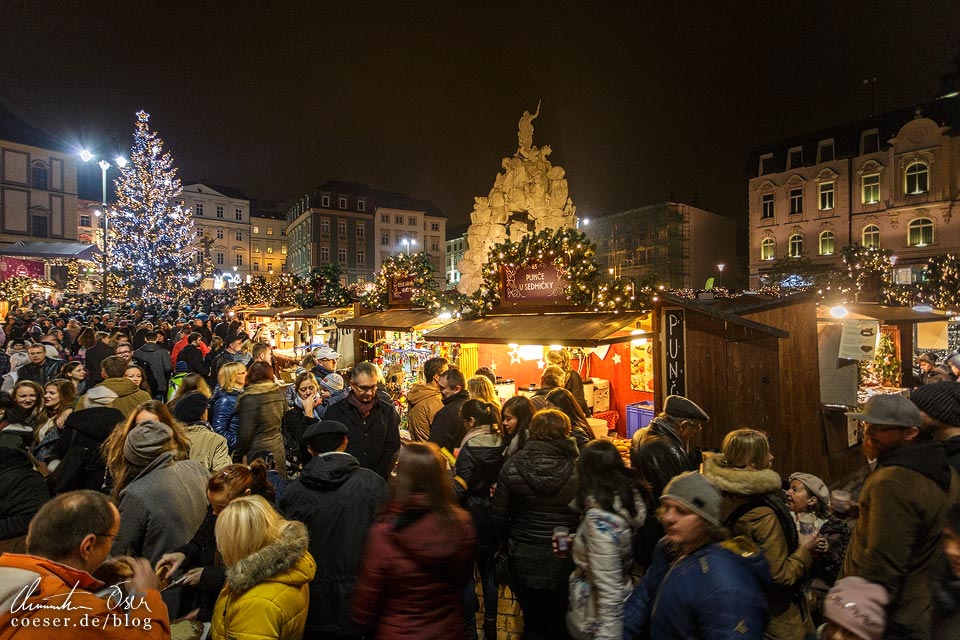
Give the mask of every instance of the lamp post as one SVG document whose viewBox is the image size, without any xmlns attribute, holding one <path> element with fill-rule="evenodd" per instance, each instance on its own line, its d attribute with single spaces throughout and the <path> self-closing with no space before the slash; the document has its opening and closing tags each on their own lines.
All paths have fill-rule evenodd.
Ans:
<svg viewBox="0 0 960 640">
<path fill-rule="evenodd" d="M 415 238 L 408 238 L 406 237 L 402 239 L 402 243 L 406 248 L 406 252 L 408 256 L 410 253 L 410 245 L 416 246 L 417 243 Z"/>
<path fill-rule="evenodd" d="M 716 265 L 717 266 L 719 274 L 717 284 L 717 288 L 722 288 L 722 277 L 723 271 L 725 267 L 725 264 L 721 263 Z"/>
<path fill-rule="evenodd" d="M 108 294 L 107 288 L 108 284 L 108 261 L 109 223 L 107 207 L 107 170 L 111 167 L 110 163 L 102 159 L 97 163 L 101 170 L 102 178 L 102 188 L 101 211 L 96 214 L 99 218 L 102 214 L 103 220 L 103 243 L 102 288 L 102 307 L 106 308 L 107 304 Z M 85 150 L 80 153 L 81 159 L 85 162 L 92 160 L 94 156 L 89 151 Z M 120 168 L 126 167 L 127 160 L 121 156 L 116 156 L 115 161 L 116 165 Z"/>
</svg>

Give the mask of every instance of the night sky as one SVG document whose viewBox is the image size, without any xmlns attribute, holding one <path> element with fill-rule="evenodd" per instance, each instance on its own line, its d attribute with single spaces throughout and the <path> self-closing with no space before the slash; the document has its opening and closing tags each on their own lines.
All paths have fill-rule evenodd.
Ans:
<svg viewBox="0 0 960 640">
<path fill-rule="evenodd" d="M 354 181 L 434 201 L 455 224 L 467 222 L 474 196 L 487 195 L 502 158 L 515 152 L 517 118 L 542 100 L 542 114 L 535 122 L 534 144 L 553 146 L 552 162 L 564 166 L 580 216 L 646 205 L 672 195 L 687 202 L 697 192 L 704 207 L 735 218 L 745 215 L 747 149 L 752 146 L 870 114 L 870 93 L 861 80 L 878 76 L 878 112 L 931 100 L 959 47 L 960 2 L 955 0 L 810 2 L 590 2 L 238 2 L 83 2 L 5 0 L 0 36 L 0 98 L 34 122 L 79 147 L 129 150 L 136 110 L 146 109 L 184 176 L 240 188 L 253 198 L 295 198 L 330 178 Z"/>
</svg>

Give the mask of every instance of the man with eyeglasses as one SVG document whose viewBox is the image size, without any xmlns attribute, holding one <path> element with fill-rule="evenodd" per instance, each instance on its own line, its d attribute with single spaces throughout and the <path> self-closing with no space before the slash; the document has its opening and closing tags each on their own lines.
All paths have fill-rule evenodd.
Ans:
<svg viewBox="0 0 960 640">
<path fill-rule="evenodd" d="M 868 399 L 863 412 L 845 414 L 863 422 L 863 453 L 868 460 L 876 460 L 876 467 L 866 478 L 859 499 L 860 515 L 848 546 L 840 576 L 858 576 L 883 586 L 890 596 L 885 637 L 930 639 L 931 613 L 931 595 L 927 582 L 927 573 L 939 543 L 947 509 L 958 500 L 960 479 L 949 465 L 943 443 L 919 440 L 922 417 L 917 407 L 907 398 L 898 394 L 877 394 Z"/>
<path fill-rule="evenodd" d="M 385 479 L 389 478 L 400 450 L 399 415 L 391 403 L 378 396 L 377 392 L 380 373 L 376 365 L 365 361 L 355 365 L 350 374 L 350 393 L 342 400 L 330 406 L 324 414 L 324 419 L 344 423 L 348 428 L 348 442 L 346 453 L 354 456 L 362 467 L 373 470 Z"/>
<path fill-rule="evenodd" d="M 170 637 L 168 612 L 159 592 L 157 577 L 147 560 L 140 558 L 123 558 L 133 572 L 124 585 L 128 598 L 106 598 L 94 595 L 106 586 L 92 575 L 109 557 L 113 540 L 120 531 L 120 513 L 108 497 L 95 491 L 84 490 L 61 494 L 45 504 L 31 521 L 27 541 L 27 554 L 6 553 L 0 556 L 0 637 L 13 639 L 49 637 L 90 638 L 118 640 L 133 640 Z M 125 601 L 133 604 L 127 612 L 123 607 Z M 136 620 L 137 624 L 128 624 L 128 619 Z"/>
</svg>

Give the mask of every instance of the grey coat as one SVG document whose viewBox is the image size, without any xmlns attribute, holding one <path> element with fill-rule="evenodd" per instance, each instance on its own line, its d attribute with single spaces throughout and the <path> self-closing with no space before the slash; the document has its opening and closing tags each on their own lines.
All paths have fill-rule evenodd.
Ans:
<svg viewBox="0 0 960 640">
<path fill-rule="evenodd" d="M 190 541 L 205 517 L 207 508 L 206 490 L 208 472 L 201 464 L 193 460 L 175 461 L 171 451 L 160 455 L 120 492 L 118 508 L 121 516 L 121 525 L 112 547 L 112 555 L 130 555 L 149 559 L 152 566 L 165 553 L 183 546 Z"/>
<path fill-rule="evenodd" d="M 239 418 L 237 438 L 233 453 L 234 458 L 238 460 L 245 456 L 251 457 L 256 454 L 264 451 L 272 453 L 278 472 L 285 476 L 286 472 L 286 457 L 281 428 L 283 416 L 286 410 L 286 404 L 283 392 L 279 386 L 270 380 L 248 385 L 238 398 L 235 412 Z"/>
</svg>

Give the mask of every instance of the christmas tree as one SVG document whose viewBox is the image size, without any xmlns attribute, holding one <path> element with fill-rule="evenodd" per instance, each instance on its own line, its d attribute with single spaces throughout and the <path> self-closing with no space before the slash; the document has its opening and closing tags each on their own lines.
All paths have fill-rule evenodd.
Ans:
<svg viewBox="0 0 960 640">
<path fill-rule="evenodd" d="M 212 268 L 208 255 L 203 249 L 200 235 L 191 217 L 192 212 L 176 200 L 182 190 L 170 152 L 163 152 L 163 141 L 148 126 L 149 115 L 142 110 L 136 114 L 137 120 L 129 163 L 120 169 L 121 176 L 116 181 L 117 206 L 115 211 L 108 212 L 109 226 L 108 262 L 124 288 L 128 288 L 134 296 L 165 296 L 182 289 L 198 287 Z"/>
</svg>

